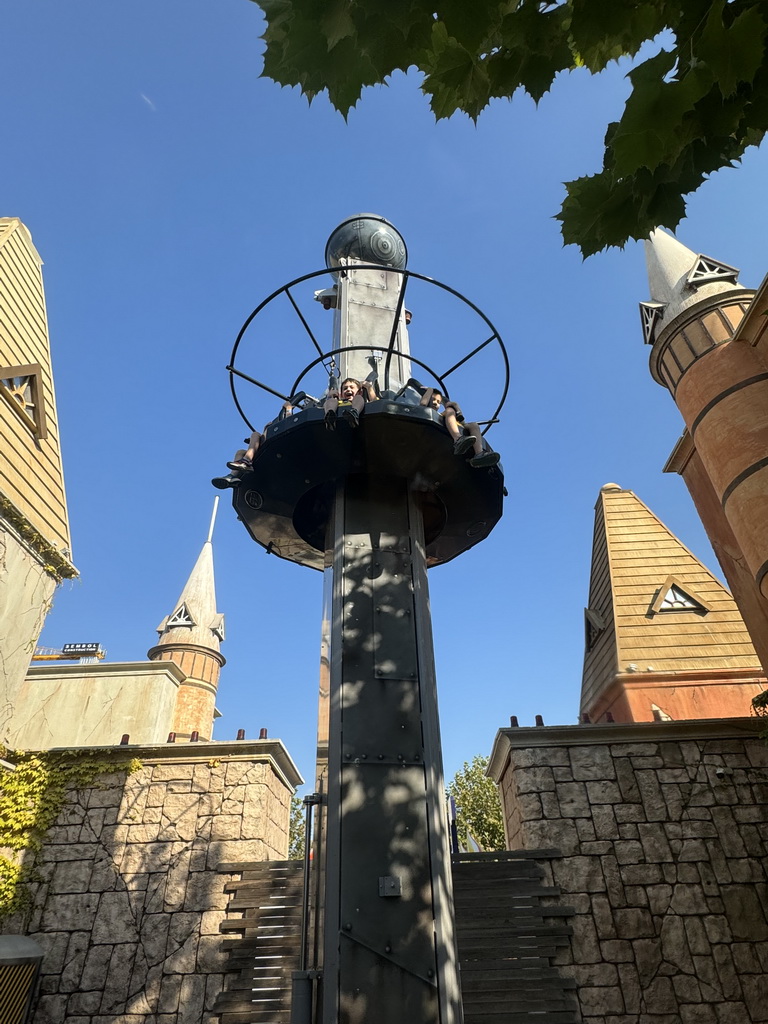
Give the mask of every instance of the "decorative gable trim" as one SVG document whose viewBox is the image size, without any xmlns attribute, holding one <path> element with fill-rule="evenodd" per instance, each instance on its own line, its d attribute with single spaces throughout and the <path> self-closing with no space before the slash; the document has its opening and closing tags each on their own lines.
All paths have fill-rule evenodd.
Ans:
<svg viewBox="0 0 768 1024">
<path fill-rule="evenodd" d="M 587 652 L 591 651 L 595 645 L 599 637 L 606 627 L 605 621 L 602 615 L 594 609 L 585 608 L 584 613 L 585 637 L 585 646 Z"/>
<path fill-rule="evenodd" d="M 40 439 L 47 437 L 47 429 L 42 390 L 42 367 L 36 363 L 0 368 L 0 395 L 24 424 L 30 432 Z"/>
<path fill-rule="evenodd" d="M 705 283 L 728 280 L 736 282 L 738 277 L 738 269 L 700 254 L 697 258 L 686 280 L 686 284 L 691 288 L 695 288 Z"/>
<path fill-rule="evenodd" d="M 165 624 L 165 630 L 177 627 L 194 627 L 196 622 L 189 609 L 184 601 L 168 618 Z"/>
<path fill-rule="evenodd" d="M 689 585 L 683 585 L 675 576 L 669 575 L 657 591 L 649 609 L 649 615 L 660 614 L 670 612 L 694 612 L 705 615 L 710 609 L 707 603 L 693 592 Z"/>
<path fill-rule="evenodd" d="M 651 302 L 644 302 L 639 304 L 645 345 L 646 344 L 652 345 L 655 339 L 655 333 L 659 322 L 662 318 L 667 304 Z"/>
</svg>

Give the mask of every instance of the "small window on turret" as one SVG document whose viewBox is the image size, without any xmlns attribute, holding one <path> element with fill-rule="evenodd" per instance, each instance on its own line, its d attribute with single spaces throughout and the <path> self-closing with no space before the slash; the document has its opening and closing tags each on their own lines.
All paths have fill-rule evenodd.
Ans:
<svg viewBox="0 0 768 1024">
<path fill-rule="evenodd" d="M 41 386 L 41 368 L 39 364 L 22 365 L 0 368 L 0 394 L 28 430 L 39 439 L 46 438 L 47 432 Z"/>
<path fill-rule="evenodd" d="M 707 604 L 700 598 L 691 593 L 691 587 L 684 588 L 678 580 L 671 576 L 664 581 L 656 593 L 649 609 L 648 615 L 671 612 L 695 612 L 705 615 L 709 610 Z"/>
<path fill-rule="evenodd" d="M 605 629 L 605 622 L 601 614 L 593 609 L 586 608 L 584 613 L 585 631 L 585 641 L 586 651 L 589 652 L 593 649 L 599 637 Z"/>
<path fill-rule="evenodd" d="M 174 611 L 174 612 L 168 619 L 166 623 L 166 629 L 177 627 L 194 627 L 196 624 L 185 602 Z"/>
</svg>

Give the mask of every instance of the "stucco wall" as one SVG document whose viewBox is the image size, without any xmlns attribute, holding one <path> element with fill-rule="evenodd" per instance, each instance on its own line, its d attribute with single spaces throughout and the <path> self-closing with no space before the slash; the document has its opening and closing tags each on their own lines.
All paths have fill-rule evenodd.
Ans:
<svg viewBox="0 0 768 1024">
<path fill-rule="evenodd" d="M 89 665 L 55 663 L 31 668 L 18 693 L 15 711 L 8 727 L 10 745 L 20 749 L 48 749 L 56 747 L 104 746 L 118 744 L 123 734 L 129 734 L 132 745 L 164 743 L 172 730 L 178 689 L 187 676 L 172 662 L 146 662 L 114 663 L 102 662 Z"/>
<path fill-rule="evenodd" d="M 0 524 L 0 744 L 10 745 L 10 723 L 14 706 L 21 688 L 56 586 L 54 579 L 46 573 L 41 564 L 19 541 Z"/>
<path fill-rule="evenodd" d="M 559 848 L 564 857 L 550 861 L 551 878 L 562 890 L 561 902 L 575 907 L 572 947 L 559 953 L 555 963 L 576 980 L 580 1008 L 586 1024 L 748 1024 L 768 1020 L 768 745 L 758 737 L 755 720 L 505 730 L 497 736 L 490 772 L 500 784 L 509 848 Z"/>
<path fill-rule="evenodd" d="M 41 990 L 32 1024 L 210 1024 L 214 1000 L 227 983 L 220 927 L 229 898 L 223 886 L 237 876 L 217 872 L 220 862 L 285 858 L 287 851 L 290 796 L 300 778 L 279 740 L 238 744 L 186 744 L 171 750 L 118 748 L 118 754 L 140 757 L 144 765 L 135 775 L 105 774 L 94 787 L 70 793 L 54 827 L 47 834 L 38 867 L 41 880 L 35 888 L 35 908 L 30 918 L 4 921 L 3 932 L 25 932 L 44 948 Z"/>
</svg>

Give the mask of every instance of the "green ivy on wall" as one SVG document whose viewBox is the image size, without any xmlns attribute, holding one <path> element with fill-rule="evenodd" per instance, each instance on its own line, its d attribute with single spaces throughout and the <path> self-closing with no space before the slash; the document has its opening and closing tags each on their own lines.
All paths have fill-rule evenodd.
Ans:
<svg viewBox="0 0 768 1024">
<path fill-rule="evenodd" d="M 138 759 L 109 760 L 105 758 L 103 750 L 95 749 L 91 752 L 4 752 L 0 746 L 0 756 L 9 758 L 15 766 L 14 770 L 0 769 L 0 848 L 12 852 L 15 856 L 0 855 L 0 917 L 23 910 L 30 904 L 31 896 L 27 883 L 35 880 L 35 859 L 43 845 L 45 834 L 55 823 L 68 792 L 91 787 L 100 775 L 120 773 L 132 774 L 142 767 Z M 20 853 L 28 853 L 24 865 L 19 863 Z"/>
</svg>

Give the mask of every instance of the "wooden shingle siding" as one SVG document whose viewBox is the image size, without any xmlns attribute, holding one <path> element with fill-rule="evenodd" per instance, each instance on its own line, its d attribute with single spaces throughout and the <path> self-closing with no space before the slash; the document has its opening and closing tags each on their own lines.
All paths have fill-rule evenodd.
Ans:
<svg viewBox="0 0 768 1024">
<path fill-rule="evenodd" d="M 588 710 L 613 685 L 617 672 L 716 672 L 726 669 L 762 671 L 748 631 L 733 599 L 721 582 L 681 543 L 633 493 L 608 484 L 601 491 L 596 508 L 589 606 L 599 611 L 608 626 L 585 657 L 581 707 Z M 653 611 L 651 607 L 671 577 L 703 610 Z"/>
<path fill-rule="evenodd" d="M 23 225 L 16 218 L 0 219 L 0 369 L 37 363 L 40 367 L 39 392 L 45 413 L 46 435 L 40 440 L 5 401 L 0 402 L 0 427 L 3 457 L 0 461 L 0 491 L 42 536 L 48 542 L 59 549 L 71 547 L 59 443 L 59 432 L 51 365 L 40 260 Z"/>
</svg>

